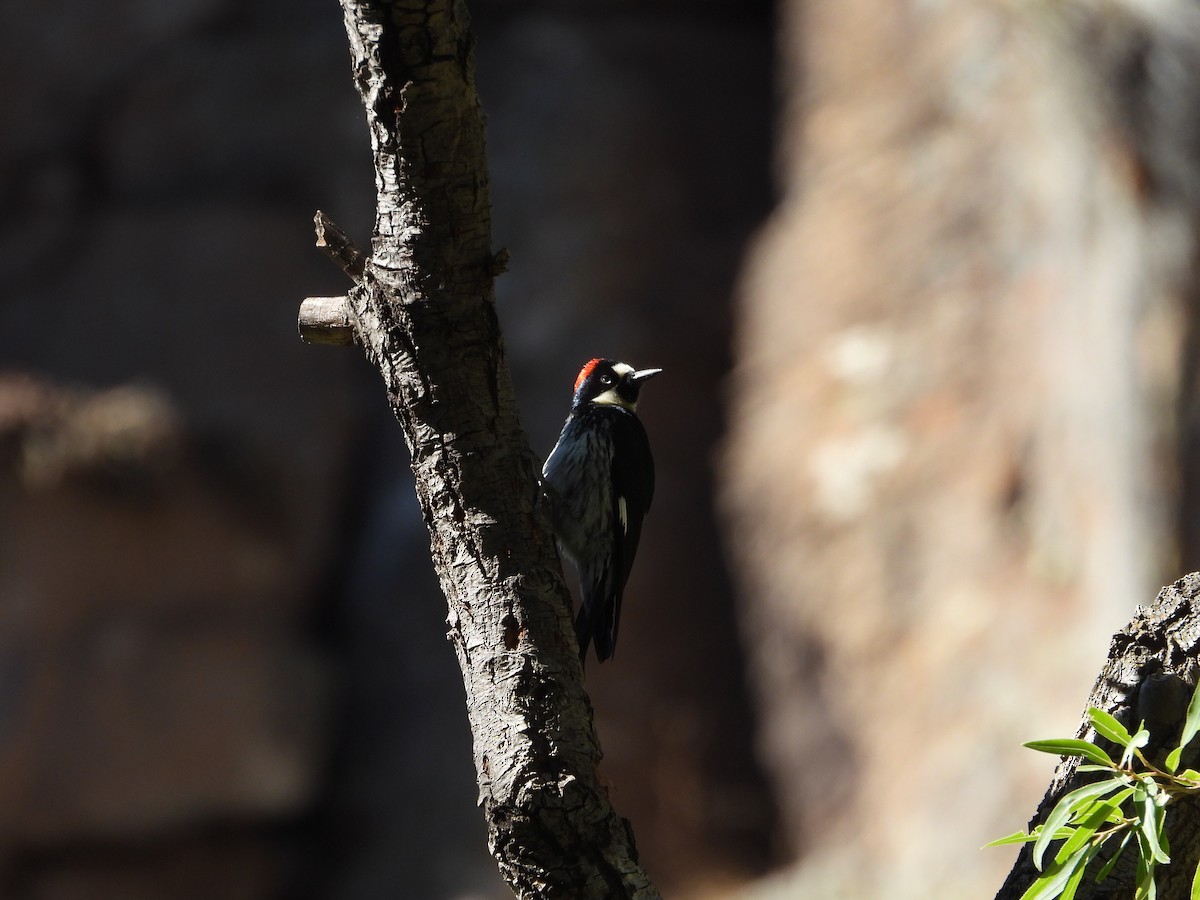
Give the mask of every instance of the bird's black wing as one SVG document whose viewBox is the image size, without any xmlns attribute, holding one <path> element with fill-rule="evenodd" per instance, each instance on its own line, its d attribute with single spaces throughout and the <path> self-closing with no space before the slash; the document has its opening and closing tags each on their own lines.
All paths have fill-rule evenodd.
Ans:
<svg viewBox="0 0 1200 900">
<path fill-rule="evenodd" d="M 612 499 L 613 545 L 608 582 L 611 599 L 606 597 L 600 620 L 595 627 L 593 635 L 598 659 L 602 661 L 612 655 L 618 631 L 623 591 L 637 551 L 644 517 L 653 500 L 655 472 L 647 434 L 637 416 L 620 409 L 613 417 Z"/>
</svg>

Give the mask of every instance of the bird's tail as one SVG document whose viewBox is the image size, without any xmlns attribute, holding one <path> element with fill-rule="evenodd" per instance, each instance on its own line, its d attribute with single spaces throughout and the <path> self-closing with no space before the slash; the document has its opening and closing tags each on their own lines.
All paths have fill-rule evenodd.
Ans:
<svg viewBox="0 0 1200 900">
<path fill-rule="evenodd" d="M 581 664 L 586 654 L 589 645 L 594 643 L 597 660 L 602 663 L 613 655 L 615 640 L 615 629 L 613 621 L 615 599 L 602 591 L 599 596 L 584 597 L 575 621 L 575 630 L 580 649 Z"/>
</svg>

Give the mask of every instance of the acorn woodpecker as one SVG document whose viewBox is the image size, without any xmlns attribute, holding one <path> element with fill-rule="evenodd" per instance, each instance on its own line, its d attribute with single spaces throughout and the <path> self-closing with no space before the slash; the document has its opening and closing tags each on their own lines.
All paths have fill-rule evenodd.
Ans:
<svg viewBox="0 0 1200 900">
<path fill-rule="evenodd" d="M 636 370 L 630 365 L 610 359 L 594 358 L 585 364 L 576 379 L 571 410 L 556 444 L 543 466 L 543 484 L 558 545 L 579 573 L 582 603 L 574 624 L 582 663 L 592 640 L 600 663 L 612 656 L 618 631 L 622 594 L 638 547 L 643 518 L 651 505 L 654 489 L 654 466 L 647 435 L 635 412 L 642 382 L 660 373 L 661 369 Z"/>
</svg>

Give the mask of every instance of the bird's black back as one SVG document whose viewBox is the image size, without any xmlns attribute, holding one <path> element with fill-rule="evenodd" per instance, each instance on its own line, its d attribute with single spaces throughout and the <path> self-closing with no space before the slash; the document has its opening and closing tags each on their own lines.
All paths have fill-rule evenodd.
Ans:
<svg viewBox="0 0 1200 900">
<path fill-rule="evenodd" d="M 611 508 L 613 541 L 608 571 L 596 586 L 598 595 L 586 602 L 580 613 L 586 615 L 586 634 L 579 635 L 582 648 L 588 636 L 594 641 L 597 657 L 601 661 L 608 659 L 614 651 L 619 625 L 624 588 L 637 553 L 644 517 L 652 502 L 655 484 L 654 464 L 646 432 L 636 415 L 620 407 L 610 406 L 594 406 L 581 411 L 581 415 L 603 416 L 610 431 L 614 448 L 611 465 Z M 624 499 L 624 522 L 622 526 L 621 499 Z M 581 623 L 577 619 L 577 633 Z"/>
</svg>

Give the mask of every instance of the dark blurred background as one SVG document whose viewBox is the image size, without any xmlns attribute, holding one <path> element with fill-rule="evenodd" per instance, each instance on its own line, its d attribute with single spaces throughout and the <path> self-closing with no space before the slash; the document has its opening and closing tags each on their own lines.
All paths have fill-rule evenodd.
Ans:
<svg viewBox="0 0 1200 900">
<path fill-rule="evenodd" d="M 588 671 L 611 795 L 635 826 L 644 862 L 668 896 L 963 898 L 996 890 L 1013 854 L 978 846 L 1027 822 L 1054 762 L 1020 749 L 1020 741 L 1071 733 L 1112 634 L 1164 581 L 1200 564 L 1196 518 L 1196 226 L 1200 195 L 1200 15 L 1190 3 L 807 0 L 671 2 L 475 0 L 479 88 L 487 116 L 495 243 L 513 256 L 496 292 L 523 419 L 539 454 L 553 445 L 579 365 L 596 354 L 664 368 L 641 407 L 658 459 L 659 489 L 629 591 L 618 658 Z M 346 278 L 313 247 L 312 212 L 320 207 L 365 245 L 374 206 L 369 146 L 334 0 L 9 3 L 0 35 L 0 822 L 0 897 L 25 900 L 493 898 L 507 896 L 484 846 L 462 692 L 401 440 L 377 377 L 355 351 L 302 345 L 293 324 L 302 297 L 344 293 Z"/>
</svg>

